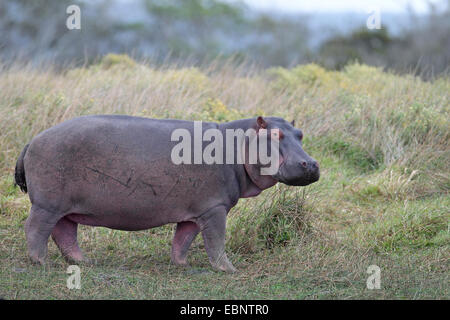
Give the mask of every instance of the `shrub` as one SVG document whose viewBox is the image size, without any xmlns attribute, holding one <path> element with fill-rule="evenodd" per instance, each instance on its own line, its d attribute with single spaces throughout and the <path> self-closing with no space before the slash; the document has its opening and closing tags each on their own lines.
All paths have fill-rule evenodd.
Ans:
<svg viewBox="0 0 450 320">
<path fill-rule="evenodd" d="M 201 112 L 197 114 L 194 114 L 194 117 L 199 120 L 206 121 L 223 122 L 235 120 L 242 118 L 243 116 L 238 110 L 231 108 L 227 107 L 221 100 L 212 98 L 208 98 L 206 102 L 202 107 Z"/>
<path fill-rule="evenodd" d="M 294 90 L 302 85 L 313 86 L 318 86 L 330 83 L 333 79 L 332 73 L 328 71 L 316 64 L 307 64 L 298 66 L 291 69 L 286 69 L 281 67 L 269 69 L 268 73 L 275 81 L 275 86 L 277 89 L 284 88 Z"/>
<path fill-rule="evenodd" d="M 102 69 L 118 68 L 133 68 L 137 66 L 136 62 L 127 55 L 125 54 L 114 54 L 110 53 L 103 57 L 100 62 L 100 65 Z"/>
</svg>

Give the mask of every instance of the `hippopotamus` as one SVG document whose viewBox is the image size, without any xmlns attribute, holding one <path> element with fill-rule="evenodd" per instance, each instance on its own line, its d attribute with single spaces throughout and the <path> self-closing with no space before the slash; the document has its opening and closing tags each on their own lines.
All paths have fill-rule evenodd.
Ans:
<svg viewBox="0 0 450 320">
<path fill-rule="evenodd" d="M 279 117 L 258 117 L 221 123 L 202 122 L 202 133 L 211 128 L 225 136 L 225 130 L 254 129 L 256 133 L 277 129 L 279 157 L 278 169 L 272 175 L 263 175 L 260 170 L 263 166 L 260 162 L 250 163 L 247 156 L 242 162 L 227 163 L 173 163 L 173 151 L 178 142 L 173 139 L 173 132 L 179 128 L 195 135 L 195 121 L 167 119 L 154 119 L 121 115 L 89 115 L 71 119 L 56 125 L 38 134 L 24 148 L 17 161 L 15 171 L 15 181 L 22 191 L 29 194 L 31 209 L 25 224 L 25 232 L 29 257 L 35 263 L 45 264 L 48 241 L 50 234 L 66 260 L 78 263 L 87 261 L 77 243 L 77 224 L 131 231 L 148 229 L 168 224 L 176 224 L 171 253 L 171 261 L 177 265 L 187 265 L 187 252 L 197 233 L 202 234 L 206 251 L 213 268 L 227 272 L 236 271 L 225 252 L 226 217 L 231 208 L 235 206 L 240 198 L 253 197 L 279 182 L 291 186 L 304 186 L 319 180 L 319 164 L 302 149 L 303 133 L 291 123 Z M 274 137 L 268 134 L 259 138 L 273 141 Z M 244 138 L 242 144 L 247 145 L 250 139 Z M 206 146 L 208 141 L 202 141 L 202 151 Z M 241 146 L 237 145 L 235 159 Z"/>
</svg>

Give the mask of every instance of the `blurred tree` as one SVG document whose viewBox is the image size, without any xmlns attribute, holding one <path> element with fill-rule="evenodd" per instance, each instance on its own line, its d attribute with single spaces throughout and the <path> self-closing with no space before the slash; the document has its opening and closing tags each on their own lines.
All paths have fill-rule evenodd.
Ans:
<svg viewBox="0 0 450 320">
<path fill-rule="evenodd" d="M 411 11 L 409 26 L 398 41 L 392 44 L 388 58 L 387 65 L 401 71 L 415 71 L 415 73 L 426 78 L 430 78 L 437 74 L 450 71 L 450 0 L 446 0 L 446 9 L 439 11 L 433 3 L 429 2 L 430 13 L 423 21 Z"/>
<path fill-rule="evenodd" d="M 430 78 L 437 74 L 449 71 L 450 61 L 450 0 L 447 0 L 446 9 L 439 11 L 430 3 L 430 13 L 425 19 L 417 16 L 411 11 L 408 27 L 398 37 L 392 37 L 386 28 L 369 30 L 365 26 L 355 30 L 348 36 L 336 36 L 324 42 L 318 52 L 318 60 L 323 66 L 333 69 L 340 69 L 350 62 L 355 61 L 396 70 L 400 72 L 412 72 L 425 78 Z"/>
<path fill-rule="evenodd" d="M 147 10 L 153 23 L 148 33 L 148 37 L 153 41 L 157 41 L 160 45 L 159 50 L 166 54 L 169 53 L 176 57 L 185 56 L 189 56 L 201 59 L 207 57 L 213 57 L 219 54 L 228 54 L 229 42 L 234 36 L 237 30 L 243 30 L 249 26 L 244 14 L 246 7 L 242 4 L 237 3 L 232 5 L 213 0 L 171 0 L 167 1 L 153 0 L 145 0 Z"/>
<path fill-rule="evenodd" d="M 47 60 L 66 62 L 82 61 L 87 57 L 92 57 L 98 54 L 108 52 L 113 46 L 105 45 L 104 37 L 109 37 L 114 30 L 111 23 L 106 14 L 110 2 L 105 0 L 97 1 L 95 5 L 85 6 L 85 2 L 70 0 L 1 0 L 0 6 L 0 53 L 3 60 L 9 60 L 20 59 L 36 61 Z M 66 12 L 67 7 L 74 4 L 81 7 L 81 30 L 69 30 L 66 26 L 66 20 L 69 15 Z"/>
<path fill-rule="evenodd" d="M 66 9 L 73 1 L 65 0 L 36 0 L 32 1 L 22 0 L 2 0 L 0 3 L 0 49 L 4 58 L 13 58 L 19 55 L 26 55 L 30 53 L 44 51 L 49 48 L 54 48 L 57 44 L 58 40 L 68 31 L 65 27 Z M 55 12 L 62 12 L 56 16 Z"/>
<path fill-rule="evenodd" d="M 362 27 L 354 31 L 348 36 L 338 36 L 325 41 L 321 46 L 319 50 L 319 60 L 323 66 L 333 69 L 340 69 L 349 63 L 355 61 L 362 62 L 373 65 L 383 64 L 383 59 L 389 47 L 393 41 L 389 35 L 388 31 L 386 28 L 370 30 L 365 27 Z"/>
<path fill-rule="evenodd" d="M 166 50 L 175 56 L 189 55 L 200 59 L 209 58 L 219 55 L 226 57 L 232 55 L 246 56 L 264 65 L 276 65 L 289 66 L 303 61 L 309 51 L 307 45 L 308 29 L 299 17 L 295 19 L 289 18 L 250 13 L 248 8 L 241 2 L 226 3 L 215 0 L 172 0 L 168 1 L 154 0 L 146 0 L 146 7 L 150 14 L 156 22 L 156 27 L 160 32 L 151 36 L 164 45 Z"/>
</svg>

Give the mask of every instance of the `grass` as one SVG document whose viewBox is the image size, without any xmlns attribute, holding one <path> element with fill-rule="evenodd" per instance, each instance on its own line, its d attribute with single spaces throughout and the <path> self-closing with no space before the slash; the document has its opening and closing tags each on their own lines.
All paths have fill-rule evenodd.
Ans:
<svg viewBox="0 0 450 320">
<path fill-rule="evenodd" d="M 450 79 L 443 77 L 427 83 L 412 76 L 400 76 L 363 65 L 350 65 L 341 72 L 328 71 L 316 65 L 261 70 L 254 66 L 215 63 L 197 68 L 175 65 L 154 66 L 134 61 L 126 56 L 109 55 L 97 64 L 88 67 L 58 71 L 48 68 L 35 68 L 25 65 L 1 66 L 0 91 L 0 297 L 10 299 L 297 299 L 449 299 L 450 216 L 449 179 L 449 105 Z M 157 118 L 175 118 L 224 121 L 259 115 L 273 115 L 295 120 L 305 133 L 304 149 L 320 162 L 322 175 L 319 182 L 305 188 L 296 188 L 278 185 L 251 199 L 242 199 L 229 215 L 227 231 L 227 253 L 240 272 L 236 274 L 219 273 L 211 270 L 200 236 L 196 239 L 190 251 L 190 267 L 180 268 L 169 263 L 173 225 L 139 232 L 126 232 L 82 226 L 78 229 L 80 245 L 93 264 L 81 266 L 82 290 L 69 290 L 66 286 L 68 264 L 62 258 L 54 243 L 49 241 L 48 266 L 33 266 L 28 261 L 23 227 L 30 205 L 28 197 L 14 187 L 12 178 L 15 162 L 22 148 L 34 135 L 55 124 L 78 115 L 100 113 L 128 114 Z M 366 289 L 367 268 L 374 264 L 381 268 L 381 290 Z"/>
</svg>

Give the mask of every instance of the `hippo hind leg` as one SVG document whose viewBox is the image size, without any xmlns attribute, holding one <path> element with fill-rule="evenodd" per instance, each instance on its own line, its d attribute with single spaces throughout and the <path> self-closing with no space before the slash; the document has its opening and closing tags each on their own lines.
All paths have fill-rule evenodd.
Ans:
<svg viewBox="0 0 450 320">
<path fill-rule="evenodd" d="M 51 234 L 54 241 L 60 250 L 64 258 L 69 262 L 88 262 L 78 245 L 77 236 L 77 230 L 78 224 L 66 217 L 62 217 L 57 223 L 53 229 Z"/>
<path fill-rule="evenodd" d="M 27 242 L 28 252 L 31 259 L 34 263 L 44 264 L 48 249 L 48 239 L 59 218 L 57 214 L 54 213 L 41 208 L 33 204 L 30 211 L 30 214 L 25 223 L 25 230 Z"/>
<path fill-rule="evenodd" d="M 190 246 L 200 230 L 199 226 L 193 222 L 187 221 L 178 223 L 176 229 L 175 234 L 172 245 L 171 259 L 174 264 L 179 265 L 187 265 L 187 253 Z"/>
</svg>

